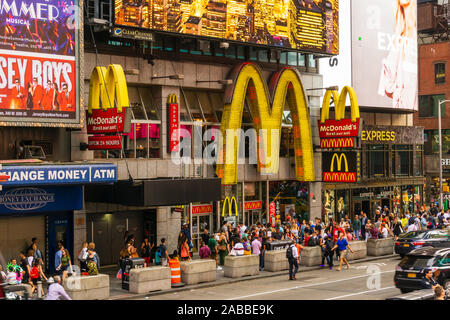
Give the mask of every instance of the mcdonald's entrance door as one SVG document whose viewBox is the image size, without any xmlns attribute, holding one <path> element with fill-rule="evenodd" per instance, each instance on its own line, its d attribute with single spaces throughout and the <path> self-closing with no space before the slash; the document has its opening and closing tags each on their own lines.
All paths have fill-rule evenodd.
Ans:
<svg viewBox="0 0 450 320">
<path fill-rule="evenodd" d="M 192 217 L 192 232 L 193 252 L 199 252 L 199 250 L 201 246 L 201 242 L 202 238 L 201 236 L 204 232 L 205 228 L 208 229 L 208 232 L 211 233 L 212 219 L 212 215 L 210 214 L 193 214 Z"/>
</svg>

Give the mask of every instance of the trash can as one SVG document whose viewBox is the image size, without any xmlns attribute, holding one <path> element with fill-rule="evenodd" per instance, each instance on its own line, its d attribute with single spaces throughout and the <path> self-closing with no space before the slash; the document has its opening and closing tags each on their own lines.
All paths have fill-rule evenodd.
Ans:
<svg viewBox="0 0 450 320">
<path fill-rule="evenodd" d="M 267 250 L 271 251 L 274 250 L 282 250 L 286 249 L 292 244 L 292 240 L 281 240 L 277 241 L 272 241 L 267 243 Z"/>
<path fill-rule="evenodd" d="M 145 266 L 145 260 L 141 258 L 126 258 L 123 263 L 122 278 L 122 289 L 127 290 L 129 290 L 129 279 L 130 271 L 131 269 L 140 268 L 144 268 Z"/>
</svg>

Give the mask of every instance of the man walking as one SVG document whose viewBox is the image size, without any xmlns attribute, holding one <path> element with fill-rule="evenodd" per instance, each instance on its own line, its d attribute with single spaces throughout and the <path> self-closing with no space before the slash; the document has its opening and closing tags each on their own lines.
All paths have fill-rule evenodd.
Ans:
<svg viewBox="0 0 450 320">
<path fill-rule="evenodd" d="M 361 228 L 361 220 L 360 220 L 358 215 L 356 215 L 354 220 L 352 224 L 354 233 L 357 241 L 358 239 L 359 241 L 359 236 Z"/>
<path fill-rule="evenodd" d="M 289 280 L 296 280 L 295 276 L 298 270 L 299 258 L 298 252 L 296 247 L 295 245 L 295 241 L 293 240 L 286 253 L 286 257 L 288 258 L 289 266 Z"/>
<path fill-rule="evenodd" d="M 361 213 L 361 235 L 362 239 L 366 240 L 366 225 L 368 221 L 368 219 L 366 215 L 362 210 Z"/>
</svg>

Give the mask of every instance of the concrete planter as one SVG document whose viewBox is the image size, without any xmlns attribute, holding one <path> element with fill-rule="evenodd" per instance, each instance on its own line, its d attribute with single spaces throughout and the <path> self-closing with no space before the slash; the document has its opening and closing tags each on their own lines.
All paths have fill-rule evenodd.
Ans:
<svg viewBox="0 0 450 320">
<path fill-rule="evenodd" d="M 304 247 L 301 252 L 300 255 L 300 265 L 305 266 L 317 266 L 321 264 L 322 260 L 322 254 L 321 247 L 319 246 L 316 246 L 312 247 Z"/>
<path fill-rule="evenodd" d="M 139 268 L 130 270 L 129 289 L 130 293 L 145 293 L 153 291 L 166 290 L 171 289 L 171 272 L 169 267 L 158 266 L 158 267 Z"/>
<path fill-rule="evenodd" d="M 196 284 L 204 282 L 211 282 L 216 281 L 216 264 L 215 260 L 211 259 L 202 259 L 200 260 L 194 260 L 186 262 L 181 262 L 180 266 L 181 270 L 181 281 L 187 285 Z"/>
<path fill-rule="evenodd" d="M 367 255 L 370 256 L 377 256 L 390 255 L 394 253 L 394 238 L 383 238 L 381 239 L 368 239 L 367 246 Z"/>
<path fill-rule="evenodd" d="M 259 255 L 247 255 L 243 256 L 225 256 L 224 273 L 224 277 L 237 278 L 247 276 L 251 276 L 259 274 Z"/>
<path fill-rule="evenodd" d="M 95 276 L 76 276 L 68 277 L 65 281 L 64 287 L 68 295 L 74 300 L 101 300 L 108 299 L 110 295 L 110 284 L 109 275 L 100 274 Z"/>
<path fill-rule="evenodd" d="M 289 263 L 287 258 L 286 257 L 286 250 L 275 250 L 271 251 L 267 251 L 265 252 L 264 263 L 264 269 L 265 271 L 276 272 L 286 270 L 290 269 L 289 268 Z"/>
<path fill-rule="evenodd" d="M 348 249 L 347 252 L 347 260 L 350 261 L 354 260 L 363 259 L 367 257 L 367 243 L 364 241 L 350 241 L 349 244 L 354 253 L 351 253 Z"/>
</svg>

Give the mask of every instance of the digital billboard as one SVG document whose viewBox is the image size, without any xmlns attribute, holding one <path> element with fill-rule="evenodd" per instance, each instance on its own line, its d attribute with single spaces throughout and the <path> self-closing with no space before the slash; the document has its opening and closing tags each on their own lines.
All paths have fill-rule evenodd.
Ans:
<svg viewBox="0 0 450 320">
<path fill-rule="evenodd" d="M 0 0 L 0 122 L 4 125 L 39 126 L 80 127 L 80 122 L 80 42 L 81 42 L 79 21 L 81 12 L 78 8 L 78 0 Z"/>
<path fill-rule="evenodd" d="M 418 61 L 417 38 L 417 0 L 352 0 L 352 83 L 358 95 L 359 104 L 363 107 L 381 107 L 393 109 L 414 111 L 418 109 Z"/>
<path fill-rule="evenodd" d="M 126 26 L 168 32 L 237 41 L 248 43 L 310 51 L 333 55 L 339 54 L 339 29 L 338 25 L 339 7 L 339 0 L 115 0 L 115 21 L 116 25 Z"/>
</svg>

